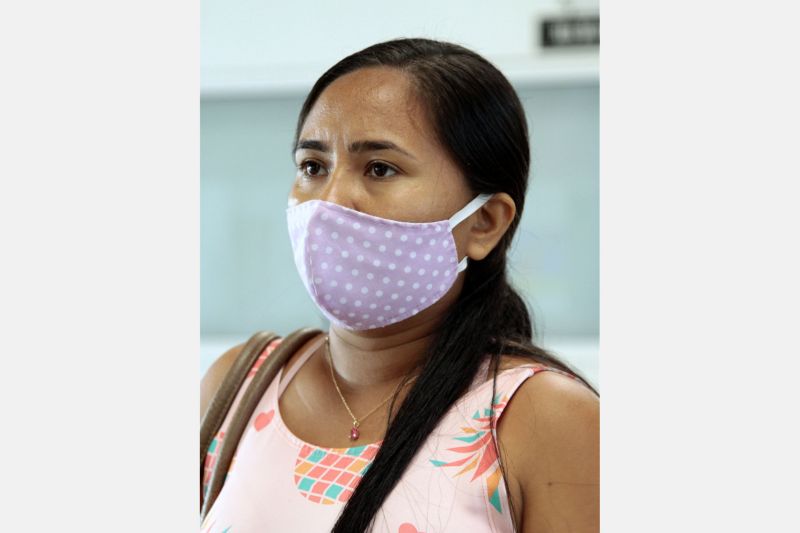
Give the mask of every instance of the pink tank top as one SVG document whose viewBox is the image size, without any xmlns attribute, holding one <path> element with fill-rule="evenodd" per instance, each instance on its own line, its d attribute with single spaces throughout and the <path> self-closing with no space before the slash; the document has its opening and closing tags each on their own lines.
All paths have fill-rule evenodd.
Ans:
<svg viewBox="0 0 800 533">
<path fill-rule="evenodd" d="M 330 531 L 343 507 L 379 449 L 381 441 L 349 448 L 325 448 L 302 441 L 287 428 L 281 419 L 277 400 L 296 372 L 325 340 L 321 335 L 284 377 L 282 369 L 269 386 L 254 412 L 238 446 L 221 492 L 201 525 L 202 533 L 259 533 L 275 531 L 319 532 Z M 513 531 L 507 495 L 491 437 L 497 435 L 490 419 L 493 409 L 498 420 L 512 395 L 526 379 L 543 370 L 561 371 L 535 364 L 523 365 L 498 373 L 495 395 L 492 399 L 492 380 L 485 381 L 486 362 L 473 386 L 449 411 L 421 448 L 377 514 L 372 531 L 398 533 L 429 533 L 467 531 L 473 533 Z M 260 365 L 280 343 L 280 338 L 272 342 L 258 358 L 237 395 L 232 408 L 209 447 L 203 484 L 206 491 L 217 452 L 230 422 L 230 417 Z"/>
</svg>

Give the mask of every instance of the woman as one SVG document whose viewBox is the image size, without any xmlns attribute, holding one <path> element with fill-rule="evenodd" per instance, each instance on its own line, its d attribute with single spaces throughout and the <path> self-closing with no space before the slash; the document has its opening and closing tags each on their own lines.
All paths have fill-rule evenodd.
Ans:
<svg viewBox="0 0 800 533">
<path fill-rule="evenodd" d="M 532 343 L 532 322 L 525 304 L 506 279 L 506 254 L 523 211 L 529 167 L 529 147 L 525 116 L 518 97 L 504 76 L 482 57 L 458 45 L 423 39 L 402 39 L 375 45 L 341 60 L 317 81 L 302 107 L 295 135 L 294 156 L 298 171 L 290 193 L 287 220 L 298 271 L 311 296 L 332 325 L 293 354 L 267 390 L 239 444 L 231 472 L 203 524 L 203 531 L 388 531 L 400 533 L 454 531 L 590 532 L 598 530 L 598 400 L 595 391 L 561 362 Z M 218 359 L 202 380 L 205 406 L 240 350 L 240 345 Z"/>
</svg>

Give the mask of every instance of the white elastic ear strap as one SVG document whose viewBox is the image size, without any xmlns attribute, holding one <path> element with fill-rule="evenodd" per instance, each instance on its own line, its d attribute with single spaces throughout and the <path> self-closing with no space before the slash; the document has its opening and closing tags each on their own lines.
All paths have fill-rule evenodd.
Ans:
<svg viewBox="0 0 800 533">
<path fill-rule="evenodd" d="M 451 230 L 487 202 L 494 194 L 480 194 L 455 214 L 449 219 L 449 226 Z M 457 272 L 459 273 L 467 269 L 468 257 L 464 256 L 458 265 Z"/>
<path fill-rule="evenodd" d="M 487 202 L 494 194 L 480 194 L 449 219 L 449 225 L 451 230 Z"/>
</svg>

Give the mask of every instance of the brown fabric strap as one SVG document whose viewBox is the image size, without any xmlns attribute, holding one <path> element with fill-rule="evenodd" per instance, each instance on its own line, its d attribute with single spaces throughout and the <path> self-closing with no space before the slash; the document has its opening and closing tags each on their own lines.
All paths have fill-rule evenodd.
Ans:
<svg viewBox="0 0 800 533">
<path fill-rule="evenodd" d="M 311 339 L 323 333 L 320 329 L 312 328 L 302 328 L 288 335 L 270 355 L 259 368 L 246 390 L 230 422 L 218 453 L 209 483 L 208 492 L 202 503 L 201 514 L 202 521 L 216 499 L 223 486 L 229 467 L 240 440 L 255 409 L 268 387 L 288 358 Z M 204 453 L 201 457 L 201 470 L 205 457 Z"/>
<path fill-rule="evenodd" d="M 269 343 L 279 337 L 276 333 L 266 331 L 262 331 L 252 335 L 238 355 L 234 363 L 228 371 L 219 387 L 215 393 L 208 407 L 201 423 L 200 436 L 200 471 L 201 487 L 204 471 L 204 462 L 207 451 L 213 439 L 219 430 L 235 398 L 237 392 L 243 384 L 250 369 Z"/>
</svg>

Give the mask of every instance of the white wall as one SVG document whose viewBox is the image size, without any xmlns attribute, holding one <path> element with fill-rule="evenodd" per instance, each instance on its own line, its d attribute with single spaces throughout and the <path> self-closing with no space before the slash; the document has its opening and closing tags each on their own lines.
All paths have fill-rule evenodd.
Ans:
<svg viewBox="0 0 800 533">
<path fill-rule="evenodd" d="M 564 2 L 511 0 L 492 2 L 476 0 L 447 0 L 432 2 L 428 0 L 408 0 L 401 2 L 286 2 L 203 0 L 201 12 L 201 87 L 204 95 L 270 91 L 291 92 L 306 90 L 325 69 L 343 57 L 374 43 L 398 37 L 427 37 L 455 42 L 473 49 L 495 63 L 514 83 L 597 78 L 597 51 L 541 52 L 538 47 L 538 18 L 545 14 L 569 12 L 597 12 L 597 1 L 588 0 Z"/>
</svg>

